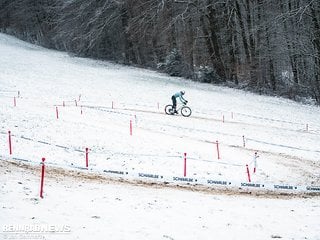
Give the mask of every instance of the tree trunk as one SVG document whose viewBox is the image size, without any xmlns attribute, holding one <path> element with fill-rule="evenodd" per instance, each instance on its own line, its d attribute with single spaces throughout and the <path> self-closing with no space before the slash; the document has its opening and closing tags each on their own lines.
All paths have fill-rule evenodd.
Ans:
<svg viewBox="0 0 320 240">
<path fill-rule="evenodd" d="M 211 61 L 213 62 L 213 66 L 220 77 L 220 78 L 224 80 L 226 79 L 226 75 L 224 67 L 224 63 L 221 56 L 219 42 L 217 34 L 220 30 L 218 25 L 217 22 L 218 21 L 216 17 L 217 13 L 214 7 L 210 5 L 209 7 L 208 5 L 208 16 L 210 36 L 213 49 L 213 55 L 211 55 Z"/>
</svg>

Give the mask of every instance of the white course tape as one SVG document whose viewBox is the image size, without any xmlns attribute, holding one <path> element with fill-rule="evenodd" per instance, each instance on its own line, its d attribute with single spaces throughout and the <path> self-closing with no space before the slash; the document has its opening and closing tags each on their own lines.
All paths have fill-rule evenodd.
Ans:
<svg viewBox="0 0 320 240">
<path fill-rule="evenodd" d="M 137 172 L 129 172 L 116 170 L 104 170 L 104 173 L 108 173 L 109 176 L 115 175 L 120 176 L 126 179 L 132 179 L 146 181 L 151 182 L 174 183 L 180 185 L 199 185 L 211 187 L 237 188 L 241 189 L 254 190 L 267 190 L 277 192 L 302 193 L 312 193 L 310 192 L 320 193 L 320 186 L 301 186 L 290 184 L 279 184 L 265 183 L 239 182 L 235 182 L 224 180 L 219 180 L 200 178 L 187 177 L 175 176 L 167 176 L 155 173 Z"/>
<path fill-rule="evenodd" d="M 168 176 L 155 173 L 137 172 L 129 172 L 125 170 L 117 170 L 105 169 L 102 173 L 112 178 L 116 177 L 118 178 L 130 180 L 139 180 L 147 182 L 176 184 L 181 186 L 186 185 L 198 185 L 210 187 L 215 188 L 235 188 L 247 190 L 267 190 L 275 192 L 300 193 L 320 193 L 320 186 L 300 185 L 300 186 L 292 184 L 280 184 L 264 183 L 242 182 L 234 182 L 226 180 L 221 180 L 201 178 L 190 177 L 176 176 Z M 46 165 L 64 168 L 68 168 L 75 169 L 83 171 L 88 171 L 94 173 L 101 174 L 101 169 L 88 169 L 81 167 L 73 166 L 68 166 L 60 164 L 54 164 L 46 163 Z M 25 159 L 17 158 L 9 158 L 0 155 L 1 159 L 8 160 L 13 160 L 18 161 L 27 162 L 31 164 L 37 164 L 41 163 Z"/>
</svg>

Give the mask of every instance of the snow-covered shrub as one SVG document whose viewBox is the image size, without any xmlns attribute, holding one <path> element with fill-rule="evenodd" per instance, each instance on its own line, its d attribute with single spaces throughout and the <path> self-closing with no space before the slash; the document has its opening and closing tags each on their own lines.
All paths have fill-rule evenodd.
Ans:
<svg viewBox="0 0 320 240">
<path fill-rule="evenodd" d="M 196 73 L 196 77 L 199 82 L 210 83 L 222 83 L 223 81 L 213 68 L 206 66 L 200 66 Z"/>
<path fill-rule="evenodd" d="M 173 49 L 166 57 L 164 62 L 158 64 L 157 67 L 160 70 L 170 75 L 170 76 L 185 77 L 189 78 L 192 74 L 187 64 L 183 61 L 182 56 L 177 49 Z"/>
</svg>

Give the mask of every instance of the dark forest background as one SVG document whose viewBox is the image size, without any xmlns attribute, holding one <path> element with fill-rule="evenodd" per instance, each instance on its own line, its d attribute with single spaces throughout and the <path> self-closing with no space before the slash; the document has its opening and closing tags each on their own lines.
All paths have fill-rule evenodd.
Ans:
<svg viewBox="0 0 320 240">
<path fill-rule="evenodd" d="M 0 0 L 0 31 L 14 35 L 24 40 L 50 48 L 69 52 L 78 56 L 115 61 L 119 63 L 156 69 L 174 76 L 186 77 L 195 81 L 217 84 L 223 84 L 256 92 L 287 97 L 296 100 L 311 100 L 320 105 L 320 1 L 315 0 L 159 0 Z"/>
</svg>

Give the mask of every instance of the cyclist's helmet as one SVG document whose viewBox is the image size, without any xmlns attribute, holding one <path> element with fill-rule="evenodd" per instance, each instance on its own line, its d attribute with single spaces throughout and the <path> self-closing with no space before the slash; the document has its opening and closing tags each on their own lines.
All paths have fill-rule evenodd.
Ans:
<svg viewBox="0 0 320 240">
<path fill-rule="evenodd" d="M 185 91 L 183 90 L 179 92 L 183 95 L 185 94 Z"/>
</svg>

